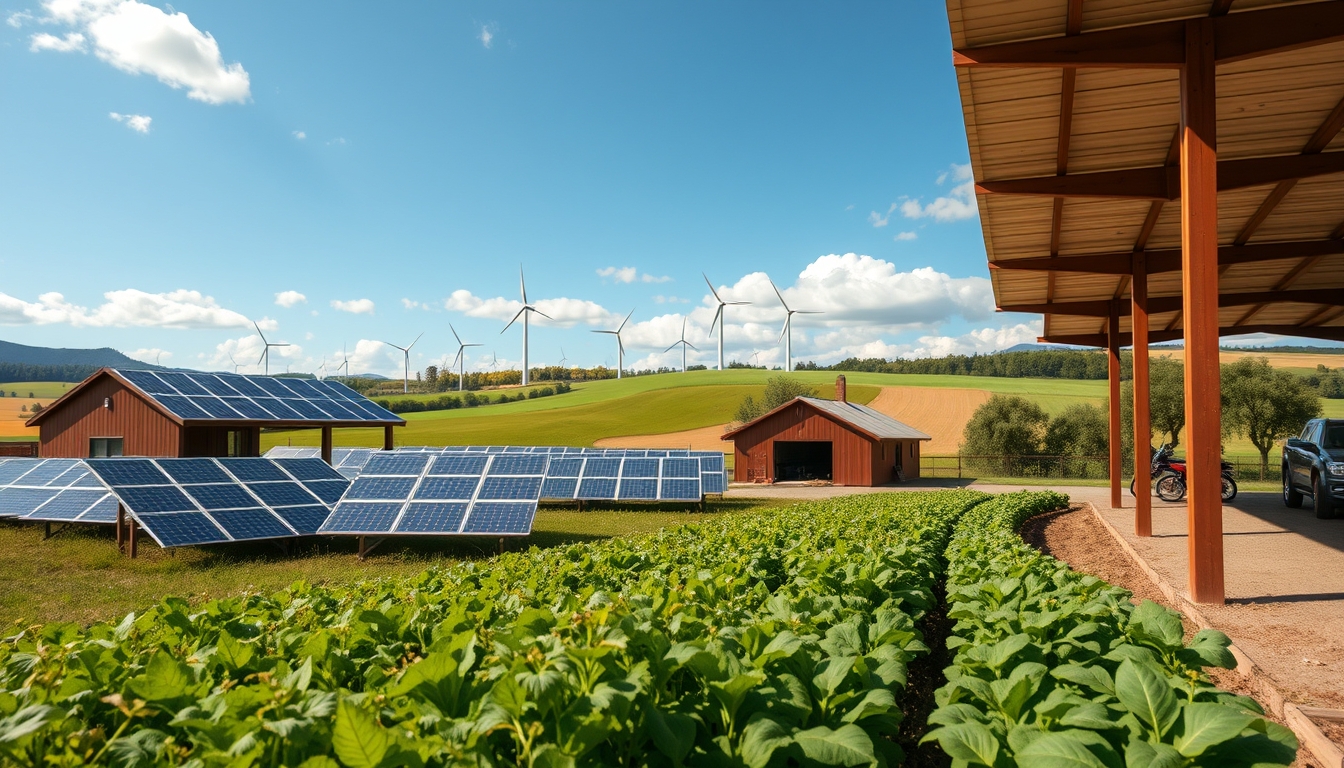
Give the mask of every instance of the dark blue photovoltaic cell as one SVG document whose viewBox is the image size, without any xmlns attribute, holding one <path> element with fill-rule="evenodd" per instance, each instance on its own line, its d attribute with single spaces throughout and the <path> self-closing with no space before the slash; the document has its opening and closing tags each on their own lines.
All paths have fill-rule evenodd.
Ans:
<svg viewBox="0 0 1344 768">
<path fill-rule="evenodd" d="M 88 510 L 97 502 L 108 496 L 106 490 L 64 490 L 30 514 L 37 515 L 40 519 L 63 520 L 72 520 L 78 517 Z"/>
<path fill-rule="evenodd" d="M 252 377 L 249 380 L 256 384 L 272 397 L 285 398 L 293 398 L 295 394 L 276 378 L 264 377 Z"/>
<path fill-rule="evenodd" d="M 66 459 L 48 459 L 40 461 L 19 479 L 18 484 L 25 485 L 47 485 L 63 475 L 77 464 L 76 460 Z"/>
<path fill-rule="evenodd" d="M 292 479 L 270 461 L 253 458 L 220 458 L 220 463 L 239 480 L 244 482 L 287 481 Z"/>
<path fill-rule="evenodd" d="M 616 496 L 617 479 L 612 478 L 584 478 L 580 483 L 576 497 L 582 499 L 599 499 L 614 500 Z"/>
<path fill-rule="evenodd" d="M 662 463 L 662 478 L 679 478 L 686 479 L 699 477 L 701 470 L 699 459 L 683 458 L 665 458 Z"/>
<path fill-rule="evenodd" d="M 696 455 L 701 461 L 701 468 L 703 472 L 723 472 L 725 467 L 725 459 L 723 454 L 715 452 L 697 452 Z"/>
<path fill-rule="evenodd" d="M 398 502 L 354 502 L 344 501 L 331 514 L 323 526 L 322 533 L 384 533 L 389 532 L 403 505 Z"/>
<path fill-rule="evenodd" d="M 303 379 L 291 378 L 277 379 L 292 392 L 292 396 L 307 399 L 329 399 L 329 396 L 324 392 L 318 389 L 313 384 Z"/>
<path fill-rule="evenodd" d="M 85 472 L 83 475 L 72 483 L 72 487 L 93 488 L 107 488 L 95 475 L 90 472 Z"/>
<path fill-rule="evenodd" d="M 170 395 L 177 394 L 173 388 L 149 371 L 127 370 L 117 370 L 121 375 L 144 392 L 154 395 Z"/>
<path fill-rule="evenodd" d="M 266 509 L 255 508 L 217 512 L 212 512 L 211 516 L 234 540 L 273 538 L 293 536 L 294 533 Z"/>
<path fill-rule="evenodd" d="M 426 477 L 415 492 L 415 499 L 454 500 L 471 500 L 480 481 L 478 477 Z"/>
<path fill-rule="evenodd" d="M 724 474 L 720 472 L 707 472 L 702 474 L 701 482 L 703 493 L 708 494 L 722 494 L 726 492 L 726 479 Z"/>
<path fill-rule="evenodd" d="M 209 414 L 189 398 L 181 396 L 159 395 L 154 398 L 175 415 L 185 419 L 197 419 L 210 418 Z"/>
<path fill-rule="evenodd" d="M 350 408 L 344 401 L 340 401 L 333 399 L 320 400 L 320 407 L 334 418 L 342 420 L 366 420 L 365 415 Z"/>
<path fill-rule="evenodd" d="M 658 459 L 628 458 L 623 461 L 621 472 L 622 478 L 658 478 L 659 463 Z"/>
<path fill-rule="evenodd" d="M 615 478 L 619 476 L 621 461 L 620 459 L 599 458 L 587 458 L 583 473 L 584 478 L 596 477 L 609 478 Z"/>
<path fill-rule="evenodd" d="M 303 420 L 302 415 L 297 412 L 283 401 L 276 398 L 266 397 L 257 397 L 253 399 L 257 404 L 272 414 L 274 418 L 281 420 Z"/>
<path fill-rule="evenodd" d="M 302 418 L 309 420 L 330 420 L 331 418 L 327 413 L 319 408 L 312 402 L 299 399 L 293 398 L 283 401 L 291 408 L 299 413 Z"/>
<path fill-rule="evenodd" d="M 500 455 L 495 457 L 488 471 L 488 475 L 541 475 L 545 473 L 548 460 L 548 456 L 535 454 L 513 455 Z"/>
<path fill-rule="evenodd" d="M 183 395 L 208 395 L 208 391 L 195 382 L 188 376 L 184 374 L 164 371 L 155 374 L 162 380 L 177 390 L 177 392 Z"/>
<path fill-rule="evenodd" d="M 618 498 L 624 500 L 657 500 L 658 483 L 656 479 L 623 479 L 620 484 Z"/>
<path fill-rule="evenodd" d="M 267 505 L 273 507 L 309 505 L 315 503 L 315 499 L 299 484 L 295 482 L 281 482 L 277 483 L 258 483 L 248 484 L 248 488 L 259 497 Z"/>
<path fill-rule="evenodd" d="M 35 467 L 42 460 L 22 458 L 15 458 L 7 461 L 0 465 L 0 484 L 7 484 L 12 483 Z"/>
<path fill-rule="evenodd" d="M 135 512 L 137 516 L 158 513 L 192 511 L 198 509 L 184 493 L 171 485 L 150 487 L 117 486 L 117 492 L 127 506 Z"/>
<path fill-rule="evenodd" d="M 162 468 L 171 478 L 181 484 L 192 483 L 232 483 L 233 479 L 218 466 L 211 458 L 185 458 L 169 462 L 165 462 Z"/>
<path fill-rule="evenodd" d="M 200 408 L 214 418 L 227 419 L 237 419 L 241 416 L 220 399 L 212 395 L 196 396 L 189 398 L 193 404 Z"/>
<path fill-rule="evenodd" d="M 115 523 L 118 504 L 117 498 L 108 493 L 103 501 L 98 503 L 80 518 L 81 522 L 98 523 Z"/>
<path fill-rule="evenodd" d="M 246 419 L 257 419 L 268 420 L 276 418 L 271 413 L 253 401 L 247 398 L 234 396 L 236 397 L 224 397 L 220 398 L 225 404 Z"/>
<path fill-rule="evenodd" d="M 323 506 L 315 505 L 313 506 L 286 507 L 274 511 L 291 526 L 302 535 L 315 535 L 322 524 L 330 514 L 330 510 Z"/>
<path fill-rule="evenodd" d="M 235 390 L 240 394 L 249 397 L 263 397 L 268 396 L 268 392 L 260 387 L 250 379 L 243 376 L 222 374 L 217 376 L 223 383 Z"/>
<path fill-rule="evenodd" d="M 143 485 L 170 485 L 172 480 L 147 459 L 133 459 L 113 458 L 111 459 L 88 459 L 87 464 L 96 471 L 102 480 L 112 486 Z"/>
<path fill-rule="evenodd" d="M 79 461 L 71 461 L 69 467 L 51 480 L 46 485 L 57 487 L 68 487 L 76 483 L 79 479 L 87 474 L 87 470 Z"/>
<path fill-rule="evenodd" d="M 363 475 L 396 475 L 419 476 L 431 458 L 429 454 L 387 453 L 380 453 L 372 456 L 366 464 L 363 470 Z"/>
<path fill-rule="evenodd" d="M 696 479 L 664 479 L 661 483 L 660 498 L 670 500 L 700 501 L 702 497 L 700 480 Z"/>
<path fill-rule="evenodd" d="M 483 456 L 445 455 L 435 457 L 434 462 L 428 473 L 432 475 L 474 475 L 479 476 L 484 471 L 488 458 Z"/>
<path fill-rule="evenodd" d="M 582 467 L 584 461 L 580 458 L 552 458 L 547 471 L 547 477 L 552 478 L 579 478 Z"/>
<path fill-rule="evenodd" d="M 207 374 L 192 374 L 191 377 L 197 384 L 213 395 L 224 397 L 233 397 L 239 394 L 235 389 L 231 387 L 218 376 Z"/>
<path fill-rule="evenodd" d="M 58 489 L 17 488 L 11 487 L 0 489 L 0 517 L 14 517 L 28 514 L 57 495 Z"/>
<path fill-rule="evenodd" d="M 395 530 L 399 533 L 456 533 L 468 506 L 466 502 L 416 502 L 409 504 Z"/>
<path fill-rule="evenodd" d="M 354 499 L 363 499 L 408 500 L 418 478 L 392 477 L 375 477 L 365 474 L 354 480 L 343 498 L 347 500 Z"/>
<path fill-rule="evenodd" d="M 301 481 L 318 480 L 339 480 L 343 477 L 329 465 L 319 459 L 312 459 L 301 458 L 297 459 L 279 459 L 275 461 L 279 465 L 296 479 Z"/>
<path fill-rule="evenodd" d="M 478 494 L 478 499 L 497 500 L 536 500 L 539 495 L 543 478 L 539 476 L 533 477 L 499 477 L 487 476 L 484 481 Z"/>
<path fill-rule="evenodd" d="M 533 502 L 478 502 L 473 506 L 470 514 L 463 528 L 463 533 L 516 534 L 525 534 L 530 531 L 536 510 L 537 504 Z"/>
<path fill-rule="evenodd" d="M 575 497 L 579 481 L 575 478 L 549 477 L 543 483 L 540 498 L 547 499 L 571 499 Z"/>
<path fill-rule="evenodd" d="M 343 477 L 339 480 L 321 481 L 310 481 L 302 484 L 326 504 L 333 505 L 341 499 L 350 485 L 350 480 Z"/>
<path fill-rule="evenodd" d="M 340 382 L 326 379 L 314 383 L 318 386 L 322 387 L 331 392 L 335 398 L 353 401 L 361 401 L 365 399 L 364 396 Z"/>
<path fill-rule="evenodd" d="M 226 509 L 245 508 L 257 506 L 257 500 L 241 487 L 235 484 L 222 484 L 218 485 L 183 485 L 184 490 L 199 503 L 201 507 L 209 511 Z"/>
<path fill-rule="evenodd" d="M 227 536 L 201 512 L 188 513 L 148 515 L 137 515 L 139 522 L 152 536 L 164 546 L 168 547 L 219 542 L 227 540 Z"/>
</svg>

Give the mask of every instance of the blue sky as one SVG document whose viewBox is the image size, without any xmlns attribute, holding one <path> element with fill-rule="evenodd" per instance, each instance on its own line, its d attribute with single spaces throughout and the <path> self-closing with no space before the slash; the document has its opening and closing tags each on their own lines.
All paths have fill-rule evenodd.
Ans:
<svg viewBox="0 0 1344 768">
<path fill-rule="evenodd" d="M 522 338 L 503 324 L 517 311 L 519 265 L 526 270 L 530 300 L 556 319 L 533 324 L 531 362 L 613 365 L 616 345 L 590 330 L 615 326 L 628 310 L 627 365 L 680 364 L 680 352 L 664 353 L 687 318 L 692 362 L 712 363 L 710 294 L 700 273 L 749 306 L 728 308 L 727 358 L 781 364 L 783 311 L 765 279 L 772 278 L 793 307 L 824 311 L 796 319 L 793 340 L 796 360 L 987 351 L 1034 338 L 1037 317 L 994 315 L 943 8 L 937 3 L 434 3 L 389 5 L 250 2 L 153 4 L 127 0 L 35 0 L 0 6 L 1 171 L 0 338 L 27 344 L 80 347 L 109 346 L 166 364 L 213 369 L 254 362 L 261 348 L 250 321 L 292 345 L 282 363 L 307 371 L 349 349 L 353 369 L 395 374 L 401 356 L 376 340 L 405 344 L 423 331 L 412 365 L 419 368 L 456 352 L 448 324 L 477 343 L 468 367 L 517 364 Z"/>
</svg>

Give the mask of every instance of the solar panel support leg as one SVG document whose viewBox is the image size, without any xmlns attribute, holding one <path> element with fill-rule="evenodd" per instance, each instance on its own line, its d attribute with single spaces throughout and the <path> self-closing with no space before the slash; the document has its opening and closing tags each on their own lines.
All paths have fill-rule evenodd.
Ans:
<svg viewBox="0 0 1344 768">
<path fill-rule="evenodd" d="M 128 537 L 129 543 L 129 554 L 130 558 L 134 559 L 138 556 L 137 537 L 137 527 L 133 519 L 129 523 Z"/>
<path fill-rule="evenodd" d="M 50 539 L 52 535 L 51 527 L 51 523 L 49 521 L 44 523 L 44 539 Z"/>
<path fill-rule="evenodd" d="M 124 553 L 125 521 L 125 508 L 118 503 L 116 519 L 116 543 L 119 551 Z"/>
<path fill-rule="evenodd" d="M 328 426 L 321 427 L 321 459 L 329 465 L 332 465 L 333 437 L 333 432 L 332 427 Z"/>
<path fill-rule="evenodd" d="M 499 553 L 500 555 L 504 554 L 505 546 L 505 540 L 502 536 L 499 539 Z"/>
<path fill-rule="evenodd" d="M 384 444 L 383 449 L 389 451 L 394 450 L 394 426 L 389 424 L 384 427 Z"/>
<path fill-rule="evenodd" d="M 367 541 L 365 536 L 358 536 L 359 548 L 358 558 L 361 562 L 377 547 L 387 539 L 381 538 L 375 539 L 370 545 Z"/>
<path fill-rule="evenodd" d="M 581 500 L 577 500 L 577 511 L 582 512 L 584 511 L 584 501 L 580 499 Z"/>
</svg>

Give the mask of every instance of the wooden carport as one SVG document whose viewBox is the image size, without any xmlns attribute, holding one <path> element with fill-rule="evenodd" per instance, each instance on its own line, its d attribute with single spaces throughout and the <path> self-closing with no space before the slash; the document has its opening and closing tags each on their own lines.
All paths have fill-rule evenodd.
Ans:
<svg viewBox="0 0 1344 768">
<path fill-rule="evenodd" d="M 1120 347 L 1133 344 L 1136 451 L 1148 444 L 1148 342 L 1184 338 L 1189 488 L 1189 592 L 1197 602 L 1224 602 L 1220 477 L 1219 336 L 1262 332 L 1344 341 L 1344 32 L 1344 0 L 1301 3 L 1247 0 L 948 0 L 950 27 L 984 238 L 999 309 L 1044 314 L 1043 341 L 1106 347 L 1110 358 L 1111 504 L 1120 507 Z M 1150 501 L 1139 493 L 1135 514 L 1136 534 L 1151 535 Z"/>
</svg>

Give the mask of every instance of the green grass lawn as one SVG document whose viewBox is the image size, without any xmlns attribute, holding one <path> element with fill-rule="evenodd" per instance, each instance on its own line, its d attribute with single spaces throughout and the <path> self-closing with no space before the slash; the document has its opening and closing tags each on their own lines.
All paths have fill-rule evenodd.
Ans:
<svg viewBox="0 0 1344 768">
<path fill-rule="evenodd" d="M 42 525 L 0 522 L 0 623 L 6 626 L 57 621 L 87 624 L 97 620 L 114 619 L 173 595 L 197 602 L 235 594 L 276 591 L 300 579 L 315 583 L 349 583 L 369 578 L 413 575 L 435 565 L 489 557 L 498 551 L 498 538 L 419 538 L 387 541 L 363 562 L 357 561 L 355 538 L 302 539 L 289 556 L 265 541 L 162 551 L 145 536 L 135 561 L 118 553 L 110 526 L 75 526 L 44 541 Z M 532 536 L 506 540 L 507 548 L 544 547 L 646 533 L 711 516 L 795 503 L 787 500 L 710 500 L 704 514 L 671 504 L 622 509 L 601 507 L 580 513 L 572 507 L 543 506 L 536 519 Z"/>
<path fill-rule="evenodd" d="M 0 391 L 4 392 L 4 397 L 9 397 L 11 392 L 17 393 L 17 397 L 24 398 L 46 400 L 58 398 L 78 384 L 65 382 L 12 382 L 8 383 L 0 383 Z"/>
</svg>

